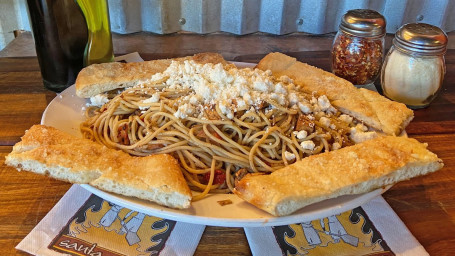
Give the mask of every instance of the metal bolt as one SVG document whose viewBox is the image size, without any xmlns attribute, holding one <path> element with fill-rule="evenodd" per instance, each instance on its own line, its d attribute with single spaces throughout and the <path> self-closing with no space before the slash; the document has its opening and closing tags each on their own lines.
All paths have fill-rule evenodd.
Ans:
<svg viewBox="0 0 455 256">
<path fill-rule="evenodd" d="M 418 15 L 416 18 L 417 21 L 422 21 L 424 18 L 424 16 L 422 15 Z"/>
<path fill-rule="evenodd" d="M 302 25 L 303 23 L 303 19 L 301 18 L 296 21 L 297 25 Z"/>
<path fill-rule="evenodd" d="M 184 25 L 186 22 L 185 18 L 180 18 L 179 20 L 179 24 L 182 25 Z"/>
</svg>

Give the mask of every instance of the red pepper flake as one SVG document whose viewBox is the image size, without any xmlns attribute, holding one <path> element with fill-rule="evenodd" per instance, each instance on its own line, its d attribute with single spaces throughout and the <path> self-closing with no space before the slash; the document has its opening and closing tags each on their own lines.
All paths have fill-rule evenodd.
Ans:
<svg viewBox="0 0 455 256">
<path fill-rule="evenodd" d="M 376 79 L 380 72 L 383 58 L 383 38 L 368 38 L 356 37 L 340 33 L 334 41 L 332 52 L 332 70 L 334 74 L 351 82 L 356 85 L 364 85 L 372 82 Z"/>
</svg>

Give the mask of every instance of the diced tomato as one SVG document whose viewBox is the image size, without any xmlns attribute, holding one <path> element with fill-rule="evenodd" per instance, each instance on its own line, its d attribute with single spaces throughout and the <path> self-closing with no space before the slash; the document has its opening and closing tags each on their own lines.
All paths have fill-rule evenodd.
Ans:
<svg viewBox="0 0 455 256">
<path fill-rule="evenodd" d="M 295 131 L 299 131 L 304 130 L 308 132 L 308 134 L 312 133 L 314 130 L 314 123 L 310 120 L 304 115 L 300 114 L 297 121 L 295 129 Z"/>
<path fill-rule="evenodd" d="M 220 140 L 224 140 L 223 139 L 217 132 L 213 131 L 212 134 L 213 136 Z"/>
<path fill-rule="evenodd" d="M 128 125 L 126 124 L 121 126 L 118 129 L 118 133 L 117 137 L 118 137 L 120 143 L 124 145 L 129 145 L 130 143 L 128 136 Z"/>
<path fill-rule="evenodd" d="M 222 170 L 215 170 L 215 175 L 214 177 L 213 184 L 222 184 L 224 183 L 226 179 L 226 175 L 224 171 Z M 210 179 L 210 172 L 208 172 L 204 174 L 204 179 L 206 183 L 208 183 Z"/>
<path fill-rule="evenodd" d="M 206 134 L 202 128 L 196 135 L 196 136 L 200 138 L 204 138 L 209 139 L 209 138 Z M 216 131 L 212 131 L 214 130 L 210 128 L 208 129 L 211 134 L 215 137 L 220 140 L 224 140 L 223 139 Z"/>
</svg>

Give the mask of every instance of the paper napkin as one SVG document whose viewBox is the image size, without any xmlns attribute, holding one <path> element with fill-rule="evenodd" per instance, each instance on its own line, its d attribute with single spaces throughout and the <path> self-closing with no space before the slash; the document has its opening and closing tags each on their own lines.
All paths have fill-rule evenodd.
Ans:
<svg viewBox="0 0 455 256">
<path fill-rule="evenodd" d="M 383 198 L 379 196 L 364 205 L 343 213 L 312 221 L 288 225 L 271 227 L 244 228 L 253 255 L 265 256 L 270 255 L 322 255 L 326 256 L 359 255 L 380 256 L 393 255 L 412 256 L 429 255 Z"/>
<path fill-rule="evenodd" d="M 56 256 L 61 255 L 165 255 L 193 255 L 204 230 L 206 226 L 178 222 L 151 216 L 113 204 L 89 192 L 78 185 L 73 185 L 57 204 L 29 234 L 15 248 L 36 255 Z"/>
</svg>

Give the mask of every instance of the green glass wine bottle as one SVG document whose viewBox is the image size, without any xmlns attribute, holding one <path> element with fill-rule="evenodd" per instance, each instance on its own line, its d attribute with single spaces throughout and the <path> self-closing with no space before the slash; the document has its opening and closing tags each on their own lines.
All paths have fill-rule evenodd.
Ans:
<svg viewBox="0 0 455 256">
<path fill-rule="evenodd" d="M 80 7 L 85 17 L 88 29 L 88 40 L 84 54 L 84 66 L 86 66 L 97 63 L 111 62 L 114 58 L 113 53 L 113 48 L 112 37 L 110 28 L 108 7 L 107 0 L 76 0 Z"/>
</svg>

